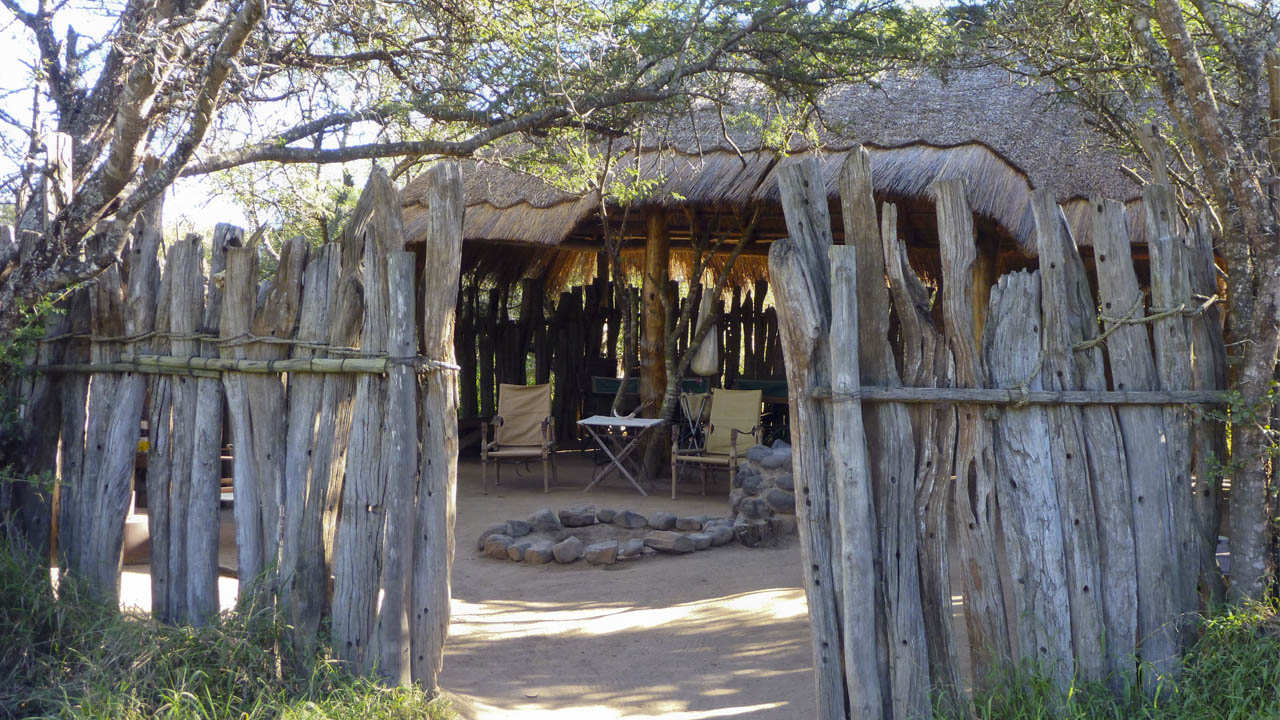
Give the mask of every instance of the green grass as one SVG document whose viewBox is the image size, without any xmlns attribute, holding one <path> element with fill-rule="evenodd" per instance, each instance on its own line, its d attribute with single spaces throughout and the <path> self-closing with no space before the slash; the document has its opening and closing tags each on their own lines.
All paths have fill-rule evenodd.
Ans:
<svg viewBox="0 0 1280 720">
<path fill-rule="evenodd" d="M 68 586 L 55 598 L 49 588 L 48 572 L 0 544 L 0 718 L 96 718 L 126 720 L 161 717 L 193 720 L 283 718 L 290 720 L 337 718 L 368 720 L 414 719 L 445 720 L 454 716 L 444 701 L 415 688 L 390 689 L 351 675 L 327 657 L 301 661 L 289 655 L 284 626 L 267 612 L 242 610 L 225 614 L 216 624 L 202 628 L 168 626 L 87 602 Z"/>
<path fill-rule="evenodd" d="M 1156 700 L 1135 691 L 1120 699 L 1102 686 L 1080 686 L 1072 688 L 1065 698 L 1046 677 L 1027 669 L 1012 669 L 997 676 L 990 689 L 976 698 L 977 716 L 983 720 L 1245 720 L 1280 719 L 1280 605 L 1257 603 L 1237 608 L 1228 608 L 1201 621 L 1199 638 L 1184 659 L 1180 680 L 1162 686 Z"/>
</svg>

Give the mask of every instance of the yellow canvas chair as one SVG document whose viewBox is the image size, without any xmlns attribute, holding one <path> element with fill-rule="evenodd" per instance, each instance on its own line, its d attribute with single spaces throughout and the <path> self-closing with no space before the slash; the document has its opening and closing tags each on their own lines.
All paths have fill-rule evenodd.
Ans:
<svg viewBox="0 0 1280 720">
<path fill-rule="evenodd" d="M 495 463 L 495 484 L 500 484 L 500 462 L 507 461 L 529 462 L 540 457 L 543 465 L 544 492 L 549 492 L 549 478 L 555 475 L 553 447 L 554 425 L 551 416 L 551 385 L 545 384 L 528 386 L 507 384 L 499 384 L 498 412 L 491 421 L 481 424 L 482 490 L 487 495 L 488 467 L 491 461 Z M 494 428 L 493 440 L 489 439 L 489 424 Z"/>
<path fill-rule="evenodd" d="M 672 498 L 676 498 L 676 487 L 680 465 L 695 464 L 701 468 L 704 496 L 706 492 L 709 472 L 720 467 L 728 469 L 731 488 L 735 477 L 738 454 L 749 446 L 739 444 L 739 435 L 749 435 L 755 443 L 759 442 L 761 428 L 760 424 L 762 397 L 762 390 L 732 390 L 717 388 L 712 390 L 710 418 L 704 429 L 704 448 L 679 448 L 679 430 L 673 427 L 672 438 Z"/>
</svg>

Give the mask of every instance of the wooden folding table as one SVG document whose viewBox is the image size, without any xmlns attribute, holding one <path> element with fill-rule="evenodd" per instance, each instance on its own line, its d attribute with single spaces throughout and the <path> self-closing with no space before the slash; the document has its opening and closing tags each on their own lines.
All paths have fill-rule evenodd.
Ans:
<svg viewBox="0 0 1280 720">
<path fill-rule="evenodd" d="M 640 438 L 644 436 L 646 430 L 659 425 L 664 421 L 657 418 L 637 418 L 606 415 L 595 415 L 578 421 L 579 425 L 585 428 L 612 462 L 599 466 L 584 491 L 588 491 L 612 471 L 616 470 L 624 477 L 643 495 L 647 494 L 626 464 L 628 458 L 639 445 Z M 638 463 L 632 462 L 632 470 L 639 472 Z"/>
</svg>

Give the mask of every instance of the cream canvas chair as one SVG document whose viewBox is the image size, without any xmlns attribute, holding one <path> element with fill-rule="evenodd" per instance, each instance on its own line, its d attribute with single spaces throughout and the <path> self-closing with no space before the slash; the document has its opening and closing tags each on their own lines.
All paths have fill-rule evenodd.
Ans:
<svg viewBox="0 0 1280 720">
<path fill-rule="evenodd" d="M 739 444 L 741 435 L 750 435 L 755 442 L 759 443 L 762 390 L 732 390 L 716 388 L 712 392 L 710 419 L 704 430 L 705 440 L 703 448 L 679 448 L 679 430 L 673 426 L 672 443 L 672 498 L 676 498 L 676 487 L 680 465 L 695 464 L 701 468 L 704 496 L 706 492 L 709 471 L 719 468 L 728 468 L 731 488 L 736 472 L 737 456 L 749 446 Z"/>
<path fill-rule="evenodd" d="M 549 492 L 549 478 L 555 475 L 553 448 L 554 426 L 551 416 L 551 385 L 545 384 L 528 386 L 507 384 L 499 384 L 498 411 L 490 423 L 481 423 L 482 490 L 487 495 L 488 467 L 490 462 L 495 462 L 495 484 L 500 484 L 500 462 L 505 461 L 529 462 L 540 457 L 543 465 L 544 492 Z M 490 441 L 489 428 L 491 423 L 494 429 L 493 439 Z"/>
</svg>

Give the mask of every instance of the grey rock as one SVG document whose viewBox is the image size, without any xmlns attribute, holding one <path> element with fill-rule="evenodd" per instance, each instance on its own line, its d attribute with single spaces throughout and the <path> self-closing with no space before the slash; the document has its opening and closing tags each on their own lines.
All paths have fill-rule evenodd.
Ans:
<svg viewBox="0 0 1280 720">
<path fill-rule="evenodd" d="M 555 512 L 550 509 L 541 509 L 529 517 L 528 521 L 535 532 L 550 533 L 557 532 L 562 529 L 561 523 Z"/>
<path fill-rule="evenodd" d="M 554 558 L 554 547 L 551 541 L 547 540 L 540 540 L 534 542 L 530 547 L 526 548 L 523 559 L 526 564 L 537 565 L 541 565 L 551 562 Z"/>
<path fill-rule="evenodd" d="M 514 539 L 508 535 L 500 533 L 496 533 L 486 537 L 484 551 L 485 555 L 492 558 L 504 560 L 508 559 L 508 549 Z"/>
<path fill-rule="evenodd" d="M 649 526 L 657 530 L 669 530 L 676 526 L 677 518 L 673 513 L 660 511 L 652 515 L 649 519 Z"/>
<path fill-rule="evenodd" d="M 795 535 L 798 527 L 796 519 L 794 515 L 777 515 L 768 519 L 773 534 L 778 538 Z"/>
<path fill-rule="evenodd" d="M 675 520 L 675 525 L 676 529 L 687 531 L 698 531 L 702 530 L 703 520 L 697 517 L 680 517 Z"/>
<path fill-rule="evenodd" d="M 744 489 L 736 488 L 731 490 L 729 496 L 730 511 L 736 514 L 741 503 L 748 495 Z"/>
<path fill-rule="evenodd" d="M 761 467 L 768 469 L 777 469 L 791 466 L 791 452 L 789 448 L 784 450 L 774 450 L 765 458 L 760 461 Z"/>
<path fill-rule="evenodd" d="M 515 538 L 526 536 L 532 532 L 533 526 L 529 522 L 522 520 L 507 520 L 508 534 Z"/>
<path fill-rule="evenodd" d="M 601 565 L 614 563 L 617 558 L 619 549 L 619 543 L 615 540 L 597 543 L 586 547 L 584 554 L 587 562 L 593 564 Z"/>
<path fill-rule="evenodd" d="M 642 538 L 634 538 L 622 542 L 619 548 L 618 554 L 618 558 L 623 559 L 633 558 L 642 555 L 646 549 Z"/>
<path fill-rule="evenodd" d="M 748 547 L 756 547 L 773 544 L 775 540 L 772 526 L 768 521 L 760 520 L 752 520 L 739 524 L 735 524 L 734 529 L 735 536 L 740 543 Z"/>
<path fill-rule="evenodd" d="M 617 513 L 613 521 L 613 525 L 629 529 L 637 529 L 645 527 L 648 523 L 646 518 L 640 514 L 630 510 L 624 510 Z"/>
<path fill-rule="evenodd" d="M 748 460 L 754 462 L 761 462 L 767 457 L 771 456 L 773 452 L 770 447 L 763 445 L 755 445 L 747 450 L 743 456 Z"/>
<path fill-rule="evenodd" d="M 757 520 L 768 516 L 769 510 L 767 503 L 763 499 L 756 497 L 751 497 L 743 500 L 739 507 L 739 512 L 749 520 Z"/>
<path fill-rule="evenodd" d="M 764 480 L 762 476 L 758 474 L 750 474 L 738 480 L 738 484 L 743 491 L 749 494 L 754 494 L 760 491 L 764 484 Z"/>
<path fill-rule="evenodd" d="M 794 492 L 795 488 L 793 474 L 788 473 L 777 476 L 774 480 L 774 483 L 776 487 L 792 492 Z"/>
<path fill-rule="evenodd" d="M 524 558 L 526 550 L 534 544 L 534 541 L 528 538 L 513 541 L 507 549 L 508 559 L 515 562 L 521 562 Z"/>
<path fill-rule="evenodd" d="M 584 505 L 563 509 L 559 513 L 559 520 L 564 527 L 583 527 L 596 524 L 596 507 L 588 505 Z"/>
<path fill-rule="evenodd" d="M 734 529 L 729 525 L 726 524 L 722 525 L 714 525 L 708 530 L 703 531 L 711 537 L 711 545 L 716 547 L 725 545 L 733 541 L 734 537 Z"/>
<path fill-rule="evenodd" d="M 769 507 L 776 513 L 795 514 L 795 497 L 793 493 L 777 488 L 772 488 L 765 493 L 764 498 Z"/>
<path fill-rule="evenodd" d="M 778 438 L 771 444 L 771 448 L 775 450 L 783 449 L 790 450 L 792 446 L 787 442 L 780 438 Z"/>
<path fill-rule="evenodd" d="M 706 533 L 700 532 L 689 533 L 687 537 L 692 541 L 696 550 L 705 550 L 712 546 L 713 542 L 712 536 Z"/>
<path fill-rule="evenodd" d="M 575 536 L 571 536 L 552 546 L 552 551 L 556 561 L 564 564 L 571 563 L 582 557 L 584 549 L 584 545 L 582 541 Z"/>
<path fill-rule="evenodd" d="M 666 553 L 681 554 L 695 551 L 695 545 L 688 535 L 670 531 L 657 531 L 645 537 L 644 542 L 645 546 Z"/>
<path fill-rule="evenodd" d="M 646 545 L 643 548 L 642 553 L 644 556 L 648 556 L 652 555 L 657 554 L 658 551 Z"/>
<path fill-rule="evenodd" d="M 483 551 L 488 537 L 495 534 L 510 535 L 508 524 L 506 522 L 492 525 L 484 530 L 479 536 L 477 544 L 477 549 Z"/>
<path fill-rule="evenodd" d="M 598 522 L 603 523 L 611 523 L 617 514 L 616 510 L 605 508 L 597 510 L 596 515 Z"/>
</svg>

